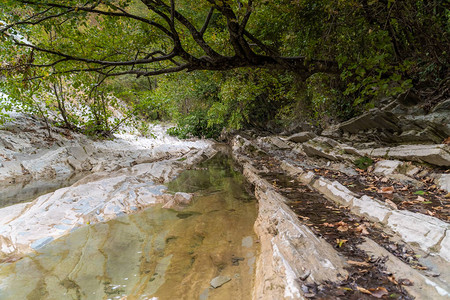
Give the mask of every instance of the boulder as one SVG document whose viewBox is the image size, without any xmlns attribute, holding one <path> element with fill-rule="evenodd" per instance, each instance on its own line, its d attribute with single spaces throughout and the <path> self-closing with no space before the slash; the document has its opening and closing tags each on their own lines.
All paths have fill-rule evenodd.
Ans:
<svg viewBox="0 0 450 300">
<path fill-rule="evenodd" d="M 316 136 L 313 132 L 309 132 L 305 131 L 306 132 L 302 132 L 294 134 L 287 138 L 287 140 L 293 142 L 298 143 L 302 143 L 310 140 L 311 139 L 315 138 Z"/>
</svg>

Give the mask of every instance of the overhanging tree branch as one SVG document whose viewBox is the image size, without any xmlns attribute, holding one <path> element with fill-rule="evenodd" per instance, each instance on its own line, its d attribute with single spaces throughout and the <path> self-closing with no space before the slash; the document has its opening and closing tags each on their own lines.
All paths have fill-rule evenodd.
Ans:
<svg viewBox="0 0 450 300">
<path fill-rule="evenodd" d="M 166 51 L 169 47 L 156 44 L 143 45 L 141 49 L 136 49 L 131 53 L 105 48 L 96 48 L 97 56 L 87 55 L 80 51 L 63 51 L 50 45 L 36 43 L 32 44 L 13 38 L 14 43 L 18 46 L 33 49 L 34 51 L 47 54 L 46 62 L 42 63 L 28 63 L 28 67 L 53 67 L 61 65 L 67 62 L 86 64 L 84 68 L 69 68 L 60 72 L 93 71 L 108 77 L 129 74 L 133 74 L 137 76 L 150 76 L 183 71 L 204 70 L 226 70 L 244 67 L 267 68 L 293 71 L 305 79 L 317 72 L 335 73 L 339 72 L 337 64 L 332 61 L 309 59 L 300 56 L 296 57 L 282 57 L 276 50 L 265 44 L 246 29 L 255 8 L 252 0 L 248 0 L 245 11 L 239 22 L 237 14 L 228 1 L 204 0 L 209 3 L 208 13 L 203 24 L 196 24 L 185 16 L 179 8 L 175 6 L 175 0 L 139 0 L 155 15 L 137 15 L 129 12 L 117 4 L 111 4 L 105 5 L 100 1 L 82 3 L 78 5 L 74 5 L 48 0 L 17 0 L 23 4 L 27 4 L 40 10 L 30 17 L 4 27 L 1 32 L 5 34 L 9 29 L 19 25 L 39 26 L 46 23 L 63 17 L 68 18 L 87 17 L 86 13 L 133 20 L 154 28 L 160 32 L 162 38 L 168 38 L 172 44 L 170 52 Z M 235 52 L 232 56 L 222 54 L 213 49 L 212 45 L 206 41 L 204 35 L 216 10 L 226 21 L 226 29 L 229 35 L 229 42 Z M 188 46 L 183 41 L 187 40 L 186 33 L 206 55 L 200 56 L 198 50 L 192 51 L 192 46 Z M 249 41 L 257 45 L 262 51 L 255 52 Z M 115 59 L 98 59 L 98 57 L 115 57 Z M 81 40 L 75 40 L 76 44 Z"/>
</svg>

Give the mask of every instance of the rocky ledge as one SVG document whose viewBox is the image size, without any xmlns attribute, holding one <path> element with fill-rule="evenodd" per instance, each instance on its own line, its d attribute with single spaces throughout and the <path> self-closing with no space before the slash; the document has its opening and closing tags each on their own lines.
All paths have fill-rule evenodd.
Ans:
<svg viewBox="0 0 450 300">
<path fill-rule="evenodd" d="M 0 184 L 2 191 L 2 206 L 13 204 L 0 209 L 0 260 L 11 261 L 18 259 L 26 253 L 40 248 L 53 240 L 87 224 L 107 221 L 123 214 L 132 213 L 157 203 L 163 203 L 165 208 L 178 208 L 189 203 L 191 195 L 183 193 L 168 194 L 164 184 L 172 179 L 183 170 L 215 154 L 210 141 L 197 141 L 185 142 L 164 136 L 148 139 L 129 135 L 106 141 L 92 140 L 80 135 L 53 128 L 54 138 L 48 139 L 42 123 L 30 117 L 21 116 L 15 123 L 7 124 L 6 130 L 0 130 Z M 21 197 L 9 197 L 34 185 L 56 179 L 75 177 L 80 173 L 84 176 L 72 184 L 41 196 L 31 202 L 14 203 Z M 25 129 L 25 134 L 17 134 Z"/>
<path fill-rule="evenodd" d="M 278 137 L 257 138 L 253 140 L 238 136 L 233 139 L 233 156 L 243 167 L 244 176 L 255 186 L 255 194 L 259 202 L 259 213 L 255 228 L 261 243 L 261 254 L 257 263 L 254 299 L 303 299 L 317 296 L 336 295 L 350 297 L 351 293 L 358 295 L 383 293 L 395 295 L 404 290 L 404 298 L 413 297 L 420 299 L 446 299 L 450 298 L 449 249 L 447 234 L 450 227 L 447 222 L 434 217 L 392 207 L 380 199 L 354 193 L 336 180 L 332 181 L 318 174 L 320 164 L 331 167 L 330 158 L 318 159 L 317 153 L 310 153 L 311 159 L 306 155 L 299 160 L 297 145 Z M 329 140 L 340 154 L 338 161 L 345 161 L 348 155 L 354 155 L 352 150 L 339 152 L 336 146 L 338 142 Z M 370 274 L 370 279 L 359 279 L 357 283 L 348 278 L 359 278 L 360 273 Z M 391 286 L 387 286 L 387 274 L 391 274 Z M 399 254 L 398 248 L 404 249 Z M 379 268 L 379 275 L 374 271 Z"/>
</svg>

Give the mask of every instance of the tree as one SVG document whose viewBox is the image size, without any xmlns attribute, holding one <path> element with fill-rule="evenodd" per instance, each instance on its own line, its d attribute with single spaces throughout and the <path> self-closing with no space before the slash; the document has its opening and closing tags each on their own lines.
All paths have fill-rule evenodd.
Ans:
<svg viewBox="0 0 450 300">
<path fill-rule="evenodd" d="M 22 62 L 21 68 L 44 67 L 55 67 L 61 72 L 94 71 L 107 76 L 134 74 L 138 76 L 148 76 L 182 71 L 205 70 L 226 70 L 243 67 L 258 67 L 293 71 L 305 79 L 317 72 L 338 73 L 338 67 L 335 61 L 313 58 L 307 59 L 303 56 L 281 56 L 278 50 L 267 45 L 253 35 L 247 28 L 253 13 L 257 7 L 252 0 L 240 1 L 205 0 L 195 4 L 196 8 L 188 1 L 141 0 L 137 3 L 127 0 L 90 0 L 86 1 L 26 0 L 7 1 L 8 13 L 14 12 L 0 32 L 7 35 L 13 46 L 32 49 L 30 53 L 40 53 L 45 55 Z M 215 31 L 226 32 L 228 38 L 220 43 L 216 42 L 211 34 L 205 37 L 208 30 L 214 26 Z M 13 29 L 21 30 L 30 42 L 18 38 L 11 33 Z M 108 44 L 105 39 L 119 38 L 122 40 Z M 132 11 L 138 5 L 143 11 Z M 109 34 L 119 35 L 114 37 Z M 28 29 L 35 27 L 40 29 Z"/>
<path fill-rule="evenodd" d="M 309 104 L 298 107 L 309 107 L 315 115 L 330 114 L 346 118 L 372 106 L 379 99 L 405 92 L 412 87 L 423 90 L 423 96 L 436 100 L 448 98 L 450 30 L 448 2 L 436 0 L 233 0 L 85 0 L 3 0 L 0 16 L 4 23 L 0 30 L 0 69 L 7 71 L 7 75 L 25 81 L 86 71 L 99 73 L 100 83 L 108 82 L 109 77 L 119 75 L 151 76 L 156 75 L 162 76 L 183 71 L 228 71 L 227 80 L 232 83 L 235 72 L 243 71 L 241 78 L 255 72 L 245 84 L 240 83 L 237 75 L 233 84 L 255 99 L 246 99 L 248 117 L 263 106 L 256 104 L 271 99 L 277 99 L 290 105 L 300 97 L 306 97 Z M 226 118 L 236 116 L 234 99 L 245 94 L 220 81 L 221 104 L 212 106 Z M 273 83 L 270 78 L 273 74 L 283 84 L 300 86 L 303 90 L 299 93 L 292 91 L 288 98 L 284 95 L 289 89 Z M 271 72 L 259 72 L 261 67 Z"/>
</svg>

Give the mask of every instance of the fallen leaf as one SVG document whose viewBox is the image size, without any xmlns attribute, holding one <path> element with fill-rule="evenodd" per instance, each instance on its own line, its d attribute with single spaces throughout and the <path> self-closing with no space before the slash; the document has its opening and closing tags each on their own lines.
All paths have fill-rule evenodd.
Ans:
<svg viewBox="0 0 450 300">
<path fill-rule="evenodd" d="M 389 276 L 387 277 L 389 281 L 390 281 L 396 285 L 399 283 L 396 281 L 394 276 Z"/>
<path fill-rule="evenodd" d="M 423 195 L 426 193 L 424 191 L 420 190 L 413 193 L 415 195 Z"/>
<path fill-rule="evenodd" d="M 427 210 L 427 214 L 431 216 L 434 216 L 435 214 L 436 213 L 429 211 L 431 210 Z"/>
<path fill-rule="evenodd" d="M 405 187 L 400 188 L 400 191 L 407 191 L 408 190 L 408 186 L 403 186 Z"/>
<path fill-rule="evenodd" d="M 443 142 L 443 144 L 450 144 L 450 137 L 447 137 Z"/>
<path fill-rule="evenodd" d="M 334 227 L 334 224 L 331 224 L 326 222 L 322 224 L 323 226 L 330 227 Z"/>
<path fill-rule="evenodd" d="M 388 199 L 385 200 L 386 204 L 387 204 L 392 208 L 396 210 L 398 209 L 397 205 L 392 201 Z"/>
<path fill-rule="evenodd" d="M 450 198 L 450 193 L 449 193 L 444 196 L 446 198 Z"/>
<path fill-rule="evenodd" d="M 355 168 L 356 171 L 362 173 L 364 172 L 364 170 L 357 168 Z"/>
<path fill-rule="evenodd" d="M 348 241 L 349 240 L 341 239 L 336 239 L 336 242 L 339 248 L 343 246 L 342 245 Z"/>
<path fill-rule="evenodd" d="M 402 200 L 401 205 L 412 205 L 415 203 L 411 201 L 403 201 Z"/>
<path fill-rule="evenodd" d="M 420 196 L 419 195 L 416 199 L 416 201 L 418 201 L 422 202 L 426 201 L 426 199 Z"/>
<path fill-rule="evenodd" d="M 365 225 L 363 224 L 360 225 L 355 228 L 356 231 L 361 233 L 363 235 L 368 235 L 369 233 Z"/>
<path fill-rule="evenodd" d="M 371 295 L 373 294 L 368 290 L 364 288 L 357 286 L 357 288 L 356 286 L 357 290 L 363 293 Z"/>
<path fill-rule="evenodd" d="M 383 187 L 377 191 L 379 192 L 377 193 L 392 194 L 394 191 L 394 187 L 392 186 L 388 187 Z"/>
<path fill-rule="evenodd" d="M 341 225 L 337 227 L 337 230 L 341 232 L 345 232 L 348 231 L 349 228 L 348 225 Z"/>
<path fill-rule="evenodd" d="M 369 267 L 372 265 L 366 262 L 362 262 L 350 260 L 347 260 L 347 262 L 348 264 L 362 267 Z"/>
<path fill-rule="evenodd" d="M 370 289 L 372 296 L 373 296 L 377 298 L 382 298 L 384 296 L 389 294 L 389 293 L 386 288 L 382 287 L 379 287 L 375 289 Z"/>
<path fill-rule="evenodd" d="M 363 189 L 368 191 L 377 190 L 377 187 L 373 185 L 368 186 L 370 187 Z"/>
<path fill-rule="evenodd" d="M 389 181 L 389 178 L 385 177 L 384 176 L 381 180 L 381 182 L 386 183 Z"/>
</svg>

